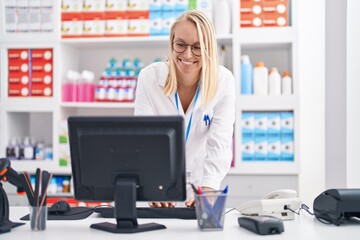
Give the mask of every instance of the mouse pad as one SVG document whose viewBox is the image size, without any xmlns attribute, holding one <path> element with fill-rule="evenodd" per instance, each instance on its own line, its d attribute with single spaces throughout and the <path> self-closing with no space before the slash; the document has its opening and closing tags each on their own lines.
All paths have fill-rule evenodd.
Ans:
<svg viewBox="0 0 360 240">
<path fill-rule="evenodd" d="M 63 214 L 58 214 L 48 213 L 48 220 L 79 220 L 84 219 L 91 215 L 94 211 L 93 208 L 81 207 L 72 207 L 70 211 Z M 20 218 L 20 220 L 29 220 L 29 214 L 26 215 Z"/>
</svg>

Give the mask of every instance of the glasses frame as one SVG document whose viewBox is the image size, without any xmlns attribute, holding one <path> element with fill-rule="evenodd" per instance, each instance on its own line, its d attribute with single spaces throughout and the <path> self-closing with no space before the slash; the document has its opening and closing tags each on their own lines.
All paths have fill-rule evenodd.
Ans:
<svg viewBox="0 0 360 240">
<path fill-rule="evenodd" d="M 197 43 L 191 45 L 192 44 L 186 44 L 185 42 L 181 41 L 173 41 L 172 43 L 172 47 L 173 51 L 175 51 L 177 53 L 184 53 L 187 49 L 190 46 L 191 53 L 195 56 L 199 57 L 202 55 L 202 51 L 200 48 L 200 53 L 199 55 L 194 53 L 193 48 L 199 44 Z M 176 51 L 174 45 L 175 44 L 177 43 L 183 43 L 181 44 L 185 45 L 185 47 L 183 51 Z"/>
</svg>

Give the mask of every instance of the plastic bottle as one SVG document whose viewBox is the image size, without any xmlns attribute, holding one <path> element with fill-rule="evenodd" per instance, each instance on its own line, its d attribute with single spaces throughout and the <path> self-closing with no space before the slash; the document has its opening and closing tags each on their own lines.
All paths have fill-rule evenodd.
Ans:
<svg viewBox="0 0 360 240">
<path fill-rule="evenodd" d="M 7 146 L 6 151 L 6 157 L 11 160 L 18 159 L 19 159 L 19 146 L 17 142 L 17 140 L 16 138 L 12 138 L 10 144 Z"/>
<path fill-rule="evenodd" d="M 213 21 L 213 0 L 197 0 L 196 7 L 197 5 L 197 10 L 199 10 L 205 13 L 210 20 L 211 21 Z"/>
<path fill-rule="evenodd" d="M 219 64 L 223 66 L 226 66 L 226 52 L 225 45 L 221 45 L 220 47 L 219 54 Z"/>
<path fill-rule="evenodd" d="M 34 156 L 34 149 L 32 145 L 31 144 L 30 139 L 29 137 L 25 137 L 24 142 L 24 149 L 23 147 L 24 154 L 22 159 L 27 160 L 32 160 Z"/>
<path fill-rule="evenodd" d="M 253 84 L 254 95 L 267 95 L 268 93 L 268 70 L 264 63 L 265 62 L 260 61 L 258 62 L 257 62 L 253 70 L 253 80 L 254 86 Z"/>
<path fill-rule="evenodd" d="M 226 0 L 216 0 L 214 3 L 214 23 L 215 33 L 219 35 L 223 35 L 230 34 L 231 30 L 231 12 L 229 4 L 230 3 Z"/>
<path fill-rule="evenodd" d="M 285 71 L 283 72 L 282 83 L 282 94 L 285 95 L 291 95 L 292 93 L 292 80 L 287 71 Z"/>
<path fill-rule="evenodd" d="M 83 85 L 82 87 L 85 94 L 84 93 L 83 101 L 86 102 L 94 102 L 95 96 L 94 98 L 95 92 L 94 73 L 90 71 L 84 70 L 81 75 L 83 80 Z"/>
<path fill-rule="evenodd" d="M 281 95 L 281 76 L 279 73 L 277 68 L 271 68 L 268 78 L 269 84 L 269 95 L 278 96 L 276 95 Z"/>
<path fill-rule="evenodd" d="M 245 55 L 241 56 L 241 94 L 247 95 L 248 94 L 253 94 L 253 68 L 248 55 Z"/>
</svg>

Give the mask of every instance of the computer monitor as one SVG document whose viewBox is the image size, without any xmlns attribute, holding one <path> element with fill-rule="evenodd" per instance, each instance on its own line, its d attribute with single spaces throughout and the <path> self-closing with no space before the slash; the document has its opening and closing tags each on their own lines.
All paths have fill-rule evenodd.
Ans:
<svg viewBox="0 0 360 240">
<path fill-rule="evenodd" d="M 165 228 L 165 226 L 153 223 L 138 225 L 136 213 L 136 201 L 184 201 L 186 197 L 185 159 L 184 121 L 181 116 L 137 116 L 115 117 L 76 116 L 68 118 L 68 124 L 72 171 L 74 183 L 75 199 L 85 201 L 114 201 L 116 224 L 107 223 L 93 224 L 91 228 L 117 233 L 125 233 L 140 232 Z"/>
</svg>

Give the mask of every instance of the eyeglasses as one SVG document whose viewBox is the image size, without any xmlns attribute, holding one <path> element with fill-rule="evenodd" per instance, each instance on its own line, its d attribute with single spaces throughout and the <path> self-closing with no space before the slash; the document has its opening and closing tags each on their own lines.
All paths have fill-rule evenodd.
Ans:
<svg viewBox="0 0 360 240">
<path fill-rule="evenodd" d="M 186 51 L 187 47 L 191 47 L 191 52 L 196 56 L 201 56 L 201 48 L 199 44 L 197 43 L 193 45 L 187 44 L 183 42 L 179 41 L 174 41 L 172 45 L 173 45 L 173 50 L 178 53 L 184 53 Z"/>
</svg>

